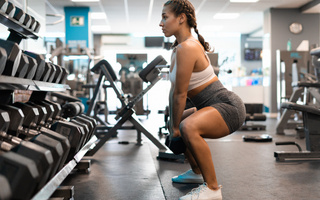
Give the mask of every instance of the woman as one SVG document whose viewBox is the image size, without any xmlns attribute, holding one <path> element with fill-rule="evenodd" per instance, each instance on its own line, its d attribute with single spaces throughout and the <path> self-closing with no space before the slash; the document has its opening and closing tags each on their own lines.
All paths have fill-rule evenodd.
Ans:
<svg viewBox="0 0 320 200">
<path fill-rule="evenodd" d="M 185 155 L 191 166 L 191 170 L 176 177 L 171 178 L 173 182 L 186 183 L 205 183 L 193 190 L 186 195 L 180 198 L 181 200 L 192 199 L 222 199 L 221 188 L 218 184 L 210 150 L 204 138 L 209 138 L 214 139 L 224 137 L 237 130 L 243 123 L 245 119 L 245 108 L 241 99 L 232 92 L 228 91 L 220 82 L 214 72 L 209 59 L 206 53 L 210 50 L 210 46 L 198 32 L 194 6 L 187 0 L 169 0 L 164 5 L 162 12 L 162 18 L 160 24 L 163 32 L 166 37 L 175 36 L 176 40 L 173 45 L 173 50 L 169 75 L 171 83 L 171 88 L 169 96 L 170 119 L 169 124 L 170 137 L 177 137 L 181 136 L 186 146 Z M 186 110 L 185 109 L 187 97 L 196 107 Z M 198 36 L 198 40 L 193 37 L 191 33 L 192 27 Z"/>
</svg>

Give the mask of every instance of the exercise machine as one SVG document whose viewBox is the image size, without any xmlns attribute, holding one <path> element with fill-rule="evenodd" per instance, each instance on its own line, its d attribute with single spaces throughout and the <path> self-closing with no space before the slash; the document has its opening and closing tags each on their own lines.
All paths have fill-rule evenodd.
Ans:
<svg viewBox="0 0 320 200">
<path fill-rule="evenodd" d="M 153 61 L 148 64 L 145 68 L 140 71 L 139 76 L 145 82 L 150 84 L 136 96 L 130 100 L 128 99 L 128 95 L 124 94 L 122 90 L 116 85 L 117 77 L 112 67 L 106 60 L 102 60 L 95 65 L 91 70 L 92 72 L 99 71 L 100 73 L 99 79 L 95 88 L 94 93 L 87 111 L 87 114 L 89 117 L 97 101 L 97 97 L 106 78 L 116 94 L 122 105 L 121 109 L 116 116 L 117 123 L 111 128 L 106 124 L 103 126 L 98 126 L 96 130 L 109 130 L 99 141 L 96 145 L 96 147 L 87 153 L 87 156 L 93 156 L 105 143 L 111 137 L 116 134 L 117 130 L 121 128 L 126 121 L 130 121 L 133 125 L 137 131 L 137 144 L 141 146 L 141 132 L 155 145 L 159 148 L 159 153 L 158 158 L 171 159 L 184 159 L 184 155 L 175 155 L 163 144 L 150 133 L 140 122 L 135 113 L 134 106 L 136 103 L 140 101 L 143 97 L 156 83 L 162 79 L 161 72 L 161 67 L 167 67 L 165 59 L 161 56 L 157 56 Z"/>
</svg>

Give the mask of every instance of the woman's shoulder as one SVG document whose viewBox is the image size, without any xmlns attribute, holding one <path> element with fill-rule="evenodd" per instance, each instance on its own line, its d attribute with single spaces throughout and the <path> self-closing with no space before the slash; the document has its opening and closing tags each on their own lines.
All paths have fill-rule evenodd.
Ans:
<svg viewBox="0 0 320 200">
<path fill-rule="evenodd" d="M 184 51 L 190 51 L 190 50 L 194 51 L 198 49 L 199 49 L 200 51 L 199 46 L 196 42 L 197 41 L 193 41 L 187 40 L 181 43 L 176 46 L 176 50 L 181 51 L 179 52 Z"/>
</svg>

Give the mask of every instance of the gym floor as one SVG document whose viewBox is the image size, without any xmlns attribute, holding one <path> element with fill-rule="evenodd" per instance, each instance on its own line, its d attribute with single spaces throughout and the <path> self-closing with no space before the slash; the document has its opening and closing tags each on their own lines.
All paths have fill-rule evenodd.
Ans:
<svg viewBox="0 0 320 200">
<path fill-rule="evenodd" d="M 238 131 L 226 137 L 217 140 L 207 139 L 211 152 L 217 174 L 218 184 L 223 186 L 222 190 L 223 200 L 320 200 L 319 184 L 320 180 L 320 160 L 299 160 L 280 162 L 275 161 L 274 151 L 297 151 L 297 146 L 275 146 L 276 141 L 295 141 L 305 150 L 305 139 L 297 139 L 295 131 L 289 131 L 284 135 L 275 135 L 277 119 L 267 119 L 267 121 L 255 124 L 263 124 L 267 126 L 266 131 Z M 81 174 L 76 172 L 69 175 L 62 185 L 74 185 L 74 199 L 107 200 L 177 200 L 199 184 L 177 184 L 171 182 L 171 178 L 190 169 L 189 163 L 180 161 L 172 161 L 157 159 L 158 149 L 146 137 L 142 136 L 144 143 L 141 147 L 136 145 L 136 130 L 118 130 L 118 136 L 109 140 L 91 159 L 91 174 Z M 158 137 L 158 128 L 164 125 L 163 115 L 151 113 L 148 117 L 138 116 L 148 131 Z M 260 135 L 267 134 L 273 136 L 273 141 L 264 143 L 252 142 L 243 142 L 242 135 Z M 119 141 L 128 141 L 130 144 L 118 144 Z M 114 123 L 112 114 L 108 119 L 110 123 Z"/>
</svg>

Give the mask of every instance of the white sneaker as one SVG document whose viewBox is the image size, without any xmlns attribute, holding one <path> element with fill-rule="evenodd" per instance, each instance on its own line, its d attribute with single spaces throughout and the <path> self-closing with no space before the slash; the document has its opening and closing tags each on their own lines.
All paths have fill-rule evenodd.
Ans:
<svg viewBox="0 0 320 200">
<path fill-rule="evenodd" d="M 201 185 L 197 188 L 191 189 L 193 190 L 186 195 L 178 199 L 181 200 L 222 200 L 222 196 L 221 191 L 222 186 L 219 186 L 219 189 L 214 191 L 208 188 L 206 183 L 202 184 L 204 185 Z"/>
<path fill-rule="evenodd" d="M 186 172 L 178 176 L 176 176 L 172 178 L 172 182 L 177 183 L 202 183 L 204 182 L 203 178 L 201 174 L 200 175 L 196 174 L 191 170 L 193 169 L 191 169 Z"/>
</svg>

